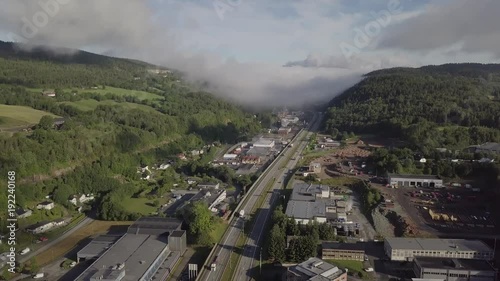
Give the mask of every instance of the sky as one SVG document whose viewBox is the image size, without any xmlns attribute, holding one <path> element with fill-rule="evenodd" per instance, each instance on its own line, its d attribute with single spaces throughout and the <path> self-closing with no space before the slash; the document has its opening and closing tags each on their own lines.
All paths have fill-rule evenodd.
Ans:
<svg viewBox="0 0 500 281">
<path fill-rule="evenodd" d="M 376 69 L 401 66 L 416 67 L 424 65 L 463 62 L 497 63 L 500 59 L 500 17 L 496 16 L 500 8 L 500 0 L 369 0 L 119 0 L 3 0 L 0 15 L 0 40 L 75 48 L 117 56 L 135 58 L 183 71 L 191 81 L 208 81 L 212 92 L 248 105 L 297 105 L 310 102 L 325 102 L 360 80 L 363 74 Z"/>
</svg>

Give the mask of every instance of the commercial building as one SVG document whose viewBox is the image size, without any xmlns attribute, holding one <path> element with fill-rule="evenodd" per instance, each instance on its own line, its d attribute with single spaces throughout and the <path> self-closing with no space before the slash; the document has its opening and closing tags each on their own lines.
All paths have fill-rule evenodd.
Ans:
<svg viewBox="0 0 500 281">
<path fill-rule="evenodd" d="M 365 243 L 357 242 L 359 243 L 348 243 L 330 242 L 322 242 L 322 259 L 346 260 L 364 261 L 365 253 Z"/>
<path fill-rule="evenodd" d="M 295 183 L 291 196 L 286 209 L 286 215 L 295 219 L 297 223 L 306 224 L 312 221 L 324 222 L 340 218 L 346 219 L 346 212 L 350 211 L 352 207 L 352 203 L 350 197 L 346 199 L 337 196 L 331 191 L 329 186 L 303 183 Z"/>
<path fill-rule="evenodd" d="M 100 235 L 95 238 L 88 244 L 77 253 L 77 263 L 83 260 L 89 260 L 98 258 L 118 240 L 120 239 L 122 235 Z"/>
<path fill-rule="evenodd" d="M 483 242 L 479 240 L 453 239 L 440 239 L 434 238 L 430 239 L 420 238 L 386 238 L 384 242 L 384 249 L 387 256 L 394 261 L 412 261 L 416 256 L 423 257 L 435 257 L 448 258 L 471 259 L 492 260 L 494 257 L 494 251 L 487 245 Z"/>
<path fill-rule="evenodd" d="M 440 177 L 433 175 L 406 175 L 392 174 L 388 174 L 388 182 L 391 186 L 404 187 L 416 187 L 435 188 L 439 188 L 443 186 L 443 181 Z"/>
<path fill-rule="evenodd" d="M 253 147 L 271 148 L 273 148 L 275 145 L 275 141 L 271 139 L 261 138 L 260 138 L 253 143 Z"/>
<path fill-rule="evenodd" d="M 291 128 L 287 128 L 283 127 L 278 129 L 278 134 L 281 135 L 286 135 L 290 133 L 291 132 Z"/>
<path fill-rule="evenodd" d="M 479 281 L 496 281 L 496 273 L 491 264 L 483 260 L 460 259 L 440 258 L 416 257 L 414 261 L 414 273 L 418 278 L 427 279 L 432 279 L 448 281 L 460 281 L 464 280 Z"/>
<path fill-rule="evenodd" d="M 251 147 L 246 153 L 247 156 L 251 156 L 264 157 L 268 156 L 270 153 L 270 148 L 262 147 Z"/>
<path fill-rule="evenodd" d="M 170 274 L 171 270 L 182 254 L 185 247 L 185 231 L 180 230 L 182 222 L 178 220 L 174 219 L 154 217 L 145 217 L 140 219 L 130 226 L 126 234 L 121 237 L 113 244 L 88 268 L 75 280 L 82 281 L 106 280 L 115 281 L 143 281 L 155 279 L 163 279 Z"/>
<path fill-rule="evenodd" d="M 292 267 L 288 267 L 286 280 L 289 281 L 347 281 L 347 272 L 341 269 L 318 258 L 313 257 L 305 261 Z"/>
</svg>

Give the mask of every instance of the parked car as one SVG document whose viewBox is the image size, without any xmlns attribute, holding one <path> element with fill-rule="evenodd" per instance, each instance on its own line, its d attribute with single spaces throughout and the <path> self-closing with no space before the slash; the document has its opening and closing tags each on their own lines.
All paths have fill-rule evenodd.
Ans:
<svg viewBox="0 0 500 281">
<path fill-rule="evenodd" d="M 43 236 L 39 238 L 39 241 L 43 242 L 48 241 L 48 238 L 47 237 L 43 237 Z"/>
</svg>

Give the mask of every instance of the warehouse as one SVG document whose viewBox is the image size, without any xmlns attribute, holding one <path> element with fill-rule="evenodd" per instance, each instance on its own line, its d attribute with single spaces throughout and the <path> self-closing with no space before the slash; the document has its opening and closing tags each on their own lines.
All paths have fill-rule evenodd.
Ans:
<svg viewBox="0 0 500 281">
<path fill-rule="evenodd" d="M 275 141 L 271 139 L 259 138 L 261 139 L 259 139 L 253 143 L 253 147 L 269 148 L 273 148 L 275 145 Z"/>
<path fill-rule="evenodd" d="M 494 251 L 487 245 L 483 242 L 479 240 L 453 239 L 440 239 L 434 238 L 430 239 L 420 238 L 386 238 L 384 242 L 384 251 L 389 258 L 394 261 L 412 261 L 415 256 L 428 257 L 455 258 L 468 259 L 491 260 L 494 258 Z"/>
<path fill-rule="evenodd" d="M 322 242 L 322 259 L 330 260 L 328 259 L 337 260 L 347 260 L 364 261 L 365 255 L 365 244 L 360 242 L 356 243 L 348 243 L 330 242 L 324 241 L 326 242 Z"/>
<path fill-rule="evenodd" d="M 460 259 L 440 258 L 418 257 L 414 261 L 414 273 L 418 278 L 427 279 L 435 279 L 448 281 L 463 280 L 488 281 L 495 281 L 495 269 L 486 261 L 482 260 Z"/>
<path fill-rule="evenodd" d="M 130 226 L 126 234 L 121 237 L 91 264 L 76 280 L 83 281 L 105 280 L 122 281 L 164 279 L 169 275 L 171 270 L 185 250 L 186 236 L 185 231 L 180 230 L 181 225 L 181 221 L 173 219 L 154 217 L 145 217 L 140 219 Z M 89 253 L 95 252 L 96 249 L 91 248 Z"/>
<path fill-rule="evenodd" d="M 414 187 L 435 188 L 439 188 L 443 187 L 443 181 L 440 177 L 433 175 L 408 175 L 392 174 L 388 174 L 388 182 L 391 186 L 402 187 Z"/>
</svg>

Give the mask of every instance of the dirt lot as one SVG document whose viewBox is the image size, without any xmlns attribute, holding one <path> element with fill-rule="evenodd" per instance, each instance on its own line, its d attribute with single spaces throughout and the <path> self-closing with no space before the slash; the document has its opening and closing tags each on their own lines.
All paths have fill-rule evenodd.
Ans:
<svg viewBox="0 0 500 281">
<path fill-rule="evenodd" d="M 42 266 L 49 264 L 59 259 L 63 256 L 68 254 L 87 238 L 92 235 L 101 234 L 109 232 L 124 232 L 126 229 L 133 222 L 123 221 L 93 221 L 79 230 L 62 240 L 47 251 L 43 252 L 35 257 L 36 260 L 39 265 Z M 67 257 L 70 258 L 75 259 L 75 257 Z"/>
</svg>

